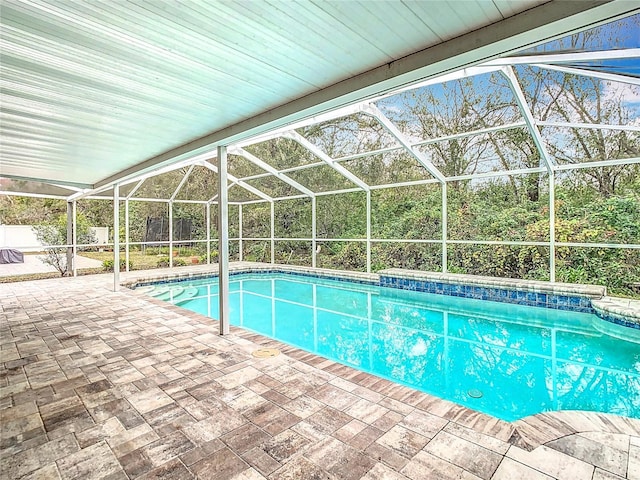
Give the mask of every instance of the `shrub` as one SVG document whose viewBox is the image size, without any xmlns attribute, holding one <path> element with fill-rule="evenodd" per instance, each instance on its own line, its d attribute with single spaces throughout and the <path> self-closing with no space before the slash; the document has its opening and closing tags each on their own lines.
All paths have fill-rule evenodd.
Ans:
<svg viewBox="0 0 640 480">
<path fill-rule="evenodd" d="M 41 258 L 41 261 L 56 268 L 62 277 L 70 273 L 70 265 L 67 265 L 67 254 L 70 248 L 64 247 L 56 247 L 56 245 L 65 245 L 67 242 L 67 218 L 65 214 L 60 216 L 45 223 L 33 226 L 33 229 L 39 242 L 48 248 L 44 248 L 45 256 Z M 96 243 L 97 239 L 90 229 L 89 224 L 84 216 L 78 215 L 76 220 L 77 222 L 77 244 L 87 244 Z M 81 252 L 84 248 L 78 248 Z"/>
<path fill-rule="evenodd" d="M 103 261 L 102 266 L 104 271 L 110 272 L 114 271 L 114 260 L 110 259 L 108 260 Z M 120 271 L 125 271 L 126 269 L 126 259 L 120 259 Z M 129 264 L 129 270 L 133 270 L 133 263 L 130 259 Z"/>
<path fill-rule="evenodd" d="M 197 256 L 199 253 L 198 249 L 193 247 L 184 247 L 180 246 L 178 247 L 174 247 L 174 252 L 176 252 L 177 251 L 179 256 L 183 256 L 188 257 L 193 256 Z"/>
<path fill-rule="evenodd" d="M 170 266 L 169 258 L 170 257 L 166 256 L 165 257 L 161 257 L 157 262 L 157 264 L 156 264 L 158 268 L 165 268 Z M 173 261 L 173 266 L 184 266 L 186 265 L 186 261 L 184 259 L 180 258 L 174 258 Z"/>
<path fill-rule="evenodd" d="M 159 258 L 156 264 L 158 268 L 162 268 L 169 267 L 169 258 L 170 257 L 167 256 Z"/>
</svg>

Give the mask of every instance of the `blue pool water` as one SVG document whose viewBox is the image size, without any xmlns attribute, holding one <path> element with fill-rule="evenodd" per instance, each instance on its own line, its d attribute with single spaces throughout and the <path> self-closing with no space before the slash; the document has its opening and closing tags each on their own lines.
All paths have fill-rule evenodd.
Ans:
<svg viewBox="0 0 640 480">
<path fill-rule="evenodd" d="M 424 293 L 289 274 L 270 273 L 231 275 L 230 294 L 231 323 L 353 367 L 495 416 L 508 421 L 549 410 L 591 410 L 640 418 L 640 331 L 608 323 L 594 315 Z M 218 311 L 218 278 L 173 283 L 193 293 L 189 298 L 174 297 L 169 300 L 193 311 L 216 318 Z"/>
</svg>

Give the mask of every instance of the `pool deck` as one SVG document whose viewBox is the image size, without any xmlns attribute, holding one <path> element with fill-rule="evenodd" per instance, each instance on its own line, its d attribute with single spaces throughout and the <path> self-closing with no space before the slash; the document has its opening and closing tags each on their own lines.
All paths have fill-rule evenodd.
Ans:
<svg viewBox="0 0 640 480">
<path fill-rule="evenodd" d="M 15 479 L 154 479 L 365 479 L 369 480 L 398 479 L 640 479 L 640 420 L 586 412 L 562 412 L 542 414 L 509 423 L 336 363 L 232 326 L 230 336 L 217 336 L 217 322 L 125 288 L 113 293 L 111 274 L 0 284 L 0 478 Z M 251 353 L 262 347 L 279 348 L 283 354 L 270 358 L 255 358 Z M 150 272 L 123 274 L 124 282 L 148 277 Z M 184 267 L 190 272 L 203 272 L 211 266 Z"/>
</svg>

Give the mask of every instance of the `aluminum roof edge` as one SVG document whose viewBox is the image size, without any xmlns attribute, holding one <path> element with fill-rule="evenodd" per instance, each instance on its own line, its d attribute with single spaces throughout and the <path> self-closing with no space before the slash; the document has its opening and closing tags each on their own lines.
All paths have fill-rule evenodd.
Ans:
<svg viewBox="0 0 640 480">
<path fill-rule="evenodd" d="M 347 79 L 315 92 L 189 142 L 123 170 L 96 183 L 97 188 L 123 181 L 208 151 L 212 151 L 219 145 L 229 145 L 303 119 L 345 106 L 418 81 L 479 63 L 578 31 L 623 17 L 637 10 L 636 3 L 622 0 L 586 0 L 579 2 L 567 2 L 560 0 L 552 0 L 544 4 L 490 25 L 420 51 Z"/>
<path fill-rule="evenodd" d="M 93 188 L 92 184 L 81 183 L 75 182 L 69 182 L 58 180 L 53 180 L 45 178 L 27 176 L 23 176 L 12 174 L 8 174 L 4 173 L 0 169 L 0 177 L 15 180 L 38 182 L 56 186 L 60 188 L 70 187 L 70 193 L 73 193 L 73 189 L 82 189 Z"/>
</svg>

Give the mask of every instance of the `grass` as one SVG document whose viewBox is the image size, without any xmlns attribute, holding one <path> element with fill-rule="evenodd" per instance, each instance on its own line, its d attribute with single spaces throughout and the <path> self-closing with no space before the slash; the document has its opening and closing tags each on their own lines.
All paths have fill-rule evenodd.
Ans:
<svg viewBox="0 0 640 480">
<path fill-rule="evenodd" d="M 157 263 L 160 257 L 156 255 L 146 255 L 140 252 L 132 251 L 129 256 L 130 261 L 133 262 L 133 270 L 143 270 L 157 268 Z M 106 260 L 113 260 L 113 252 L 82 252 L 82 256 L 103 262 Z M 124 252 L 121 252 L 120 257 L 121 259 L 125 259 Z"/>
</svg>

